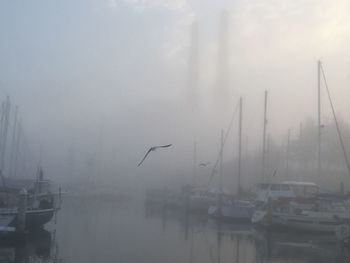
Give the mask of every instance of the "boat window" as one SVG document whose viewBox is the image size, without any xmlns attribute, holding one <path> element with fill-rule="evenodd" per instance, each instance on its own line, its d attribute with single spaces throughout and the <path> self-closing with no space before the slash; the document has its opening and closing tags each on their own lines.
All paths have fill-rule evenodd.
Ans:
<svg viewBox="0 0 350 263">
<path fill-rule="evenodd" d="M 289 185 L 283 185 L 283 184 L 279 187 L 281 187 L 281 190 L 286 191 L 290 190 Z"/>
<path fill-rule="evenodd" d="M 296 196 L 303 196 L 304 194 L 304 186 L 302 185 L 293 185 L 291 186 L 293 190 L 293 192 L 294 192 Z"/>
<path fill-rule="evenodd" d="M 257 186 L 258 188 L 259 189 L 265 190 L 269 188 L 269 184 L 260 184 Z"/>
<path fill-rule="evenodd" d="M 318 192 L 318 188 L 314 186 L 308 186 L 306 187 L 305 188 L 305 194 L 308 195 L 313 195 L 317 193 Z"/>
<path fill-rule="evenodd" d="M 271 190 L 280 190 L 280 185 L 279 184 L 275 184 L 271 186 Z"/>
</svg>

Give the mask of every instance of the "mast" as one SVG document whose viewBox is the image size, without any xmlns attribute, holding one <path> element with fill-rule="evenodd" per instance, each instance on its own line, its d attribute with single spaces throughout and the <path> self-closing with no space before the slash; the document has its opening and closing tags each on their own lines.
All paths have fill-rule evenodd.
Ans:
<svg viewBox="0 0 350 263">
<path fill-rule="evenodd" d="M 262 156 L 262 176 L 264 182 L 265 180 L 265 170 L 266 146 L 266 135 L 267 117 L 267 100 L 268 94 L 267 90 L 265 90 L 264 101 L 264 115 L 263 132 L 263 139 Z"/>
<path fill-rule="evenodd" d="M 13 172 L 13 176 L 15 177 L 17 173 L 17 165 L 18 159 L 20 152 L 20 144 L 22 129 L 21 119 L 19 119 L 18 124 L 16 139 L 15 148 L 16 146 L 15 150 Z M 23 157 L 24 159 L 24 155 L 22 155 Z M 25 163 L 24 160 L 23 162 Z"/>
<path fill-rule="evenodd" d="M 220 163 L 219 170 L 220 168 L 219 175 L 219 211 L 219 217 L 221 217 L 222 213 L 222 203 L 223 185 L 223 156 L 224 138 L 224 130 L 221 130 L 221 138 L 220 155 Z"/>
<path fill-rule="evenodd" d="M 3 105 L 3 111 L 4 116 L 2 125 L 3 125 L 2 129 L 1 140 L 2 140 L 1 147 L 1 155 L 0 164 L 0 168 L 4 173 L 5 159 L 6 147 L 7 141 L 7 137 L 9 122 L 9 118 L 11 106 L 10 99 L 8 95 Z"/>
<path fill-rule="evenodd" d="M 333 102 L 331 98 L 331 96 L 327 82 L 323 67 L 322 68 L 322 63 L 320 66 L 320 70 L 322 74 L 328 97 L 332 111 L 333 116 L 336 127 L 337 132 L 339 140 L 346 164 L 349 175 L 350 175 L 350 164 L 348 156 L 346 151 L 345 146 L 342 135 L 340 129 L 335 110 Z"/>
<path fill-rule="evenodd" d="M 240 97 L 239 106 L 239 120 L 238 141 L 239 139 L 238 146 L 238 196 L 242 195 L 241 194 L 241 168 L 242 144 L 242 110 L 243 104 L 242 97 Z"/>
<path fill-rule="evenodd" d="M 5 111 L 5 102 L 4 100 L 1 104 L 1 114 L 0 129 L 0 149 L 2 149 L 2 140 L 4 127 Z M 0 152 L 1 153 L 1 150 Z M 0 155 L 1 157 L 1 154 Z"/>
<path fill-rule="evenodd" d="M 17 120 L 18 110 L 18 106 L 15 107 L 15 112 L 13 128 L 12 140 L 10 160 L 10 168 L 9 166 L 10 172 L 10 176 L 13 176 L 13 169 L 14 163 L 13 165 L 15 151 L 16 147 L 16 143 L 17 125 Z"/>
<path fill-rule="evenodd" d="M 290 139 L 291 129 L 288 129 L 287 142 L 286 157 L 286 179 L 288 179 L 289 175 L 289 160 L 290 144 Z"/>
<path fill-rule="evenodd" d="M 218 169 L 220 169 L 219 173 L 220 172 L 219 186 L 221 193 L 223 189 L 223 155 L 224 139 L 224 132 L 225 131 L 221 130 L 221 138 L 220 155 L 220 168 Z"/>
<path fill-rule="evenodd" d="M 321 174 L 321 62 L 319 59 L 317 62 L 317 75 L 318 79 L 317 83 L 318 101 L 317 105 L 318 121 L 318 157 L 317 162 L 318 176 L 322 175 Z"/>
<path fill-rule="evenodd" d="M 197 185 L 196 184 L 197 167 L 197 143 L 195 140 L 194 144 L 193 159 L 193 186 Z"/>
</svg>

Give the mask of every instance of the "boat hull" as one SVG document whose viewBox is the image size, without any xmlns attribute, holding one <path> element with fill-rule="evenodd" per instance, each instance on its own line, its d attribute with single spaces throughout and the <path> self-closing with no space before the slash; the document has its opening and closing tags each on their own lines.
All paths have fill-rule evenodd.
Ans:
<svg viewBox="0 0 350 263">
<path fill-rule="evenodd" d="M 26 213 L 26 229 L 38 228 L 41 227 L 52 220 L 53 217 L 55 212 L 55 209 L 51 208 L 53 209 L 46 209 L 28 210 Z M 16 212 L 0 212 L 0 216 L 13 216 L 13 219 L 9 224 L 10 227 L 15 227 L 17 224 L 17 217 L 18 213 Z"/>
<path fill-rule="evenodd" d="M 319 232 L 335 234 L 336 230 L 340 227 L 344 225 L 350 223 L 343 220 L 338 220 L 334 218 L 328 217 L 311 217 L 303 215 L 299 215 L 281 214 L 275 213 L 270 216 L 265 212 L 260 211 L 253 214 L 252 218 L 252 222 L 258 225 L 271 228 L 278 229 L 285 229 L 301 231 Z"/>
<path fill-rule="evenodd" d="M 247 222 L 251 222 L 252 212 L 253 214 L 253 208 L 251 207 L 245 207 L 233 205 L 223 205 L 221 209 L 221 215 L 219 215 L 219 210 L 217 206 L 211 206 L 208 211 L 209 216 L 215 217 L 219 217 L 223 220 L 228 221 Z"/>
</svg>

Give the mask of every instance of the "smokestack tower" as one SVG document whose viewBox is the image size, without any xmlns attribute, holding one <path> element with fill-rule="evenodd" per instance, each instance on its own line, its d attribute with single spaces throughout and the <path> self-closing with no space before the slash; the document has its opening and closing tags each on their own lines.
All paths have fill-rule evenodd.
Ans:
<svg viewBox="0 0 350 263">
<path fill-rule="evenodd" d="M 191 105 L 195 105 L 198 96 L 199 74 L 199 63 L 198 36 L 198 22 L 196 21 L 192 23 L 190 40 L 189 57 L 189 61 L 188 68 L 189 66 L 188 75 L 188 93 L 189 101 Z"/>
<path fill-rule="evenodd" d="M 228 15 L 227 11 L 223 11 L 220 18 L 219 40 L 218 47 L 218 63 L 217 84 L 217 88 L 219 95 L 220 103 L 227 101 L 229 93 L 229 28 Z"/>
</svg>

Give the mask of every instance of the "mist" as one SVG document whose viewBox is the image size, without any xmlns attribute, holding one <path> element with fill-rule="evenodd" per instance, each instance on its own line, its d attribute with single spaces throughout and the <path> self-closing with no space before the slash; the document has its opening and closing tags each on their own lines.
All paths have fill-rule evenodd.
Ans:
<svg viewBox="0 0 350 263">
<path fill-rule="evenodd" d="M 349 4 L 345 1 L 322 2 L 314 1 L 281 2 L 277 1 L 186 1 L 62 1 L 51 3 L 40 1 L 25 3 L 14 1 L 2 4 L 1 14 L 0 73 L 1 97 L 10 96 L 12 103 L 19 107 L 27 150 L 23 150 L 28 168 L 28 174 L 34 173 L 35 168 L 40 162 L 51 178 L 63 184 L 92 181 L 107 184 L 112 183 L 119 186 L 182 184 L 192 182 L 193 144 L 198 142 L 198 161 L 215 162 L 219 151 L 221 129 L 226 130 L 241 95 L 244 101 L 243 118 L 243 143 L 246 159 L 250 158 L 255 170 L 250 172 L 243 170 L 247 188 L 252 188 L 256 182 L 261 164 L 264 90 L 268 90 L 268 135 L 278 148 L 285 147 L 288 128 L 292 131 L 292 140 L 297 139 L 300 124 L 317 118 L 317 75 L 316 60 L 322 59 L 337 112 L 344 130 L 349 120 L 346 113 L 350 110 L 347 102 L 349 81 L 348 44 L 350 28 L 348 18 Z M 234 177 L 237 152 L 237 116 L 225 147 L 225 177 Z M 140 168 L 136 166 L 150 145 L 173 143 L 172 150 L 154 153 Z M 329 105 L 324 92 L 322 99 L 322 119 L 324 123 L 333 123 Z M 210 171 L 197 169 L 197 176 L 203 176 L 205 182 Z M 282 167 L 285 161 L 281 158 L 271 166 Z M 339 162 L 339 166 L 346 173 L 346 164 Z M 230 187 L 235 188 L 234 181 Z"/>
</svg>

